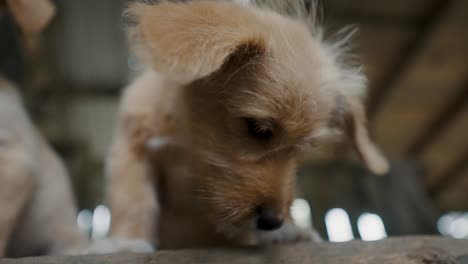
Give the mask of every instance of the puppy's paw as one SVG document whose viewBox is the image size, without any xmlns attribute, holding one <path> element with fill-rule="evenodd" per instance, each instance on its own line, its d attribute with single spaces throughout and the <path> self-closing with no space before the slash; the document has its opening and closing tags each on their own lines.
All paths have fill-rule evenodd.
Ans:
<svg viewBox="0 0 468 264">
<path fill-rule="evenodd" d="M 129 240 L 113 238 L 106 239 L 100 240 L 94 242 L 87 248 L 81 254 L 106 254 L 122 252 L 141 253 L 149 253 L 154 252 L 155 249 L 153 247 L 149 242 L 142 240 Z"/>
<path fill-rule="evenodd" d="M 308 242 L 306 241 L 315 242 L 321 242 L 322 238 L 319 235 L 314 229 L 310 228 L 303 228 L 296 225 L 292 223 L 286 223 L 279 229 L 274 231 L 264 232 L 259 232 L 257 237 L 260 244 L 281 244 L 285 243 Z"/>
</svg>

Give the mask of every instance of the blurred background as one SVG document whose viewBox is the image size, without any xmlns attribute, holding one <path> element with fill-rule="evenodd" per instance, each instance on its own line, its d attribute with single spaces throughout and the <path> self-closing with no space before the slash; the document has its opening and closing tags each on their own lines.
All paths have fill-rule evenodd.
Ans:
<svg viewBox="0 0 468 264">
<path fill-rule="evenodd" d="M 354 239 L 375 240 L 388 236 L 416 234 L 441 234 L 458 238 L 468 238 L 468 0 L 325 0 L 321 2 L 324 12 L 324 23 L 330 34 L 347 25 L 354 25 L 360 28 L 355 38 L 355 50 L 364 66 L 369 82 L 368 112 L 371 134 L 392 163 L 392 171 L 385 177 L 371 176 L 349 152 L 349 147 L 342 143 L 321 153 L 310 153 L 299 172 L 298 199 L 294 203 L 292 211 L 297 223 L 306 226 L 313 224 L 324 237 L 336 242 Z M 56 13 L 49 26 L 40 34 L 26 34 L 20 30 L 0 0 L 0 71 L 18 84 L 24 97 L 27 109 L 35 123 L 67 164 L 80 212 L 77 221 L 81 229 L 96 238 L 105 236 L 110 218 L 103 196 L 103 165 L 112 137 L 121 90 L 129 82 L 136 66 L 134 58 L 128 54 L 121 16 L 126 0 L 54 0 Z"/>
</svg>

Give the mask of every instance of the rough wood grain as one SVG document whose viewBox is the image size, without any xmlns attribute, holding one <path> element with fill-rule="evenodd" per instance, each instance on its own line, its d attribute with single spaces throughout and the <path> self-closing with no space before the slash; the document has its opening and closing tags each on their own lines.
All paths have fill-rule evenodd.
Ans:
<svg viewBox="0 0 468 264">
<path fill-rule="evenodd" d="M 259 248 L 195 250 L 167 251 L 160 251 L 152 255 L 120 254 L 116 255 L 86 256 L 41 257 L 37 258 L 9 259 L 0 260 L 0 264 L 57 264 L 61 263 L 80 264 L 105 264 L 109 263 L 122 264 L 153 264 L 180 263 L 184 264 L 201 263 L 209 264 L 213 263 L 256 264 L 264 263 L 273 264 L 288 263 L 292 264 L 307 263 L 327 263 L 332 264 L 336 263 L 359 264 L 369 263 L 390 264 L 398 263 L 419 264 L 461 264 L 468 263 L 468 240 L 456 240 L 439 237 L 408 237 L 404 238 L 393 238 L 376 242 L 370 242 L 354 241 L 345 243 L 301 244 L 290 246 L 273 246 L 259 249 Z"/>
</svg>

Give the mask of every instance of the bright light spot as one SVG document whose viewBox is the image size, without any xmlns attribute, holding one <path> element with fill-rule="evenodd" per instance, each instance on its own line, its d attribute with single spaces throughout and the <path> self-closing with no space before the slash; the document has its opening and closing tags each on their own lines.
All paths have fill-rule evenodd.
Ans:
<svg viewBox="0 0 468 264">
<path fill-rule="evenodd" d="M 358 219 L 357 223 L 359 232 L 362 240 L 367 241 L 373 241 L 382 239 L 387 237 L 387 235 L 384 224 L 380 216 L 376 214 L 368 213 L 363 213 Z"/>
<path fill-rule="evenodd" d="M 354 237 L 349 217 L 345 210 L 340 208 L 333 208 L 328 211 L 325 216 L 325 220 L 328 237 L 331 242 L 343 242 L 352 240 Z"/>
<path fill-rule="evenodd" d="M 438 229 L 441 234 L 451 236 L 458 239 L 468 238 L 468 213 L 451 212 L 446 214 L 439 218 L 437 225 Z"/>
<path fill-rule="evenodd" d="M 460 239 L 468 237 L 468 219 L 465 218 L 465 217 L 461 217 L 456 219 L 451 223 L 450 227 L 450 231 L 451 235 L 455 238 Z"/>
<path fill-rule="evenodd" d="M 459 217 L 459 213 L 448 213 L 440 217 L 437 223 L 437 226 L 440 233 L 447 236 L 451 234 L 451 230 L 450 229 L 451 223 Z"/>
<path fill-rule="evenodd" d="M 92 239 L 96 240 L 99 239 L 105 238 L 108 232 L 109 231 L 111 218 L 110 211 L 107 207 L 103 205 L 100 205 L 95 208 L 93 215 L 92 222 Z"/>
<path fill-rule="evenodd" d="M 88 234 L 89 234 L 90 231 L 92 226 L 92 221 L 93 215 L 91 211 L 87 209 L 86 209 L 79 211 L 77 218 L 77 224 L 79 228 L 83 233 Z"/>
<path fill-rule="evenodd" d="M 294 200 L 290 209 L 291 211 L 291 215 L 293 219 L 295 224 L 300 227 L 307 228 L 311 228 L 312 226 L 312 219 L 310 206 L 308 202 L 306 200 L 302 199 L 298 199 Z"/>
</svg>

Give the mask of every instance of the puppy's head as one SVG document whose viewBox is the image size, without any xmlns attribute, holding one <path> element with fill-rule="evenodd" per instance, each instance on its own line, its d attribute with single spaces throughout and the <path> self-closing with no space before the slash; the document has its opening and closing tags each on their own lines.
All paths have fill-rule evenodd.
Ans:
<svg viewBox="0 0 468 264">
<path fill-rule="evenodd" d="M 132 5 L 129 10 L 137 22 L 131 33 L 140 53 L 154 70 L 184 86 L 184 96 L 189 125 L 190 144 L 194 152 L 192 169 L 199 180 L 198 194 L 202 197 L 218 230 L 226 234 L 235 235 L 247 228 L 266 230 L 278 228 L 287 214 L 293 195 L 295 170 L 302 151 L 309 144 L 317 144 L 332 131 L 340 131 L 347 135 L 367 166 L 375 173 L 382 174 L 388 169 L 387 163 L 367 135 L 362 99 L 364 92 L 365 79 L 358 70 L 344 65 L 340 52 L 341 44 L 326 44 L 318 34 L 311 33 L 306 22 L 300 19 L 288 18 L 269 11 L 218 1 L 198 1 L 187 3 L 173 3 L 165 2 L 151 6 L 140 4 Z"/>
</svg>

